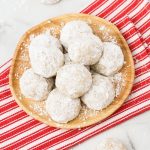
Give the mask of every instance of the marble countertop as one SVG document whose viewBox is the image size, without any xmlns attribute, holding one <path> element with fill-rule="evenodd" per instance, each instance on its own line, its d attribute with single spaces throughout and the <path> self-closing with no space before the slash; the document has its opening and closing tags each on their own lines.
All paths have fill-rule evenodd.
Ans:
<svg viewBox="0 0 150 150">
<path fill-rule="evenodd" d="M 55 5 L 44 5 L 39 2 L 42 0 L 0 0 L 0 65 L 12 57 L 14 51 L 19 38 L 26 30 L 35 25 L 49 18 L 63 14 L 67 13 L 71 13 L 78 12 L 85 6 L 94 0 L 63 0 L 59 3 Z M 83 143 L 76 146 L 71 149 L 76 150 L 93 150 L 98 149 L 98 145 L 102 139 L 109 137 L 114 137 L 119 139 L 127 146 L 128 150 L 150 150 L 150 112 L 146 112 L 124 123 L 102 133 L 97 135 Z"/>
</svg>

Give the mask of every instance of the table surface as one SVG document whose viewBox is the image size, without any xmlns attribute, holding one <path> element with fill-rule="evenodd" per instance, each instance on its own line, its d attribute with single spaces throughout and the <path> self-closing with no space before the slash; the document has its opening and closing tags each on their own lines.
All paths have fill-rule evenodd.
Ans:
<svg viewBox="0 0 150 150">
<path fill-rule="evenodd" d="M 42 0 L 0 0 L 0 65 L 2 64 L 10 58 L 11 58 L 14 51 L 17 43 L 20 37 L 26 30 L 35 25 L 49 18 L 67 13 L 74 13 L 78 12 L 87 5 L 94 0 L 63 0 L 59 3 L 54 5 L 44 5 L 39 2 Z M 109 137 L 121 139 L 120 140 L 127 146 L 128 150 L 150 150 L 150 112 L 145 112 L 147 113 L 142 114 L 111 129 L 97 135 L 83 143 L 76 146 L 71 149 L 76 150 L 93 150 L 98 149 L 98 143 L 100 143 L 102 139 Z"/>
</svg>

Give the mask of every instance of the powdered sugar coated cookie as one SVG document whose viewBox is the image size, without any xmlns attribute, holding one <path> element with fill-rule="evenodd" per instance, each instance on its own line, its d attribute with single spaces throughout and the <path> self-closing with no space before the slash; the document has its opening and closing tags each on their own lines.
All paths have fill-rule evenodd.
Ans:
<svg viewBox="0 0 150 150">
<path fill-rule="evenodd" d="M 95 110 L 101 110 L 109 105 L 113 100 L 115 96 L 115 93 L 113 85 L 109 78 L 96 74 L 94 75 L 93 76 L 93 80 L 92 85 L 88 92 L 86 93 L 85 94 L 85 95 L 81 97 L 81 99 L 87 106 L 88 107 Z"/>
<path fill-rule="evenodd" d="M 64 66 L 57 72 L 56 81 L 56 86 L 60 92 L 64 93 L 64 94 L 69 96 L 73 98 L 76 98 L 81 96 L 86 92 L 88 91 L 92 83 L 92 79 L 91 74 L 87 69 L 87 68 L 82 65 L 78 64 L 69 64 Z"/>
<path fill-rule="evenodd" d="M 67 123 L 67 122 L 72 120 L 77 117 L 79 113 L 81 108 L 80 99 L 73 99 L 61 93 L 56 89 L 52 90 L 54 91 L 51 91 L 49 95 L 47 100 L 46 101 L 46 109 L 48 113 L 54 121 L 58 122 L 59 123 Z"/>
<path fill-rule="evenodd" d="M 59 2 L 61 0 L 41 0 L 41 3 L 46 4 L 55 4 Z"/>
<path fill-rule="evenodd" d="M 52 47 L 56 47 L 60 49 L 61 51 L 62 49 L 62 47 L 59 40 L 55 37 L 47 33 L 45 33 L 41 34 L 36 36 L 37 37 L 31 38 L 31 41 L 30 48 L 33 47 L 41 46 L 49 48 Z"/>
<path fill-rule="evenodd" d="M 120 140 L 111 138 L 106 138 L 108 139 L 105 139 L 102 141 L 97 149 L 98 150 L 127 150 L 125 146 L 124 146 Z"/>
<path fill-rule="evenodd" d="M 77 37 L 79 38 L 73 39 L 75 40 L 71 43 L 70 44 L 68 48 L 68 52 L 70 59 L 74 62 L 86 65 L 92 65 L 98 62 L 102 54 L 103 47 L 102 44 L 101 40 L 98 38 L 100 37 L 98 37 L 93 34 L 82 34 L 84 35 Z"/>
<path fill-rule="evenodd" d="M 49 79 L 47 80 L 44 78 L 34 73 L 32 69 L 27 69 L 23 74 L 20 79 L 20 88 L 22 93 L 25 97 L 30 98 L 37 101 L 45 100 L 47 97 L 52 88 L 54 83 L 53 79 Z"/>
<path fill-rule="evenodd" d="M 29 47 L 29 55 L 31 63 L 32 69 L 33 67 L 34 72 L 46 78 L 52 77 L 52 76 L 56 75 L 56 73 L 61 66 L 63 66 L 64 62 L 64 56 L 63 54 L 58 47 L 57 42 L 50 42 L 53 44 L 49 44 L 49 39 L 46 38 L 48 37 L 42 36 L 38 36 L 34 38 L 33 38 Z"/>
<path fill-rule="evenodd" d="M 68 45 L 75 39 L 73 38 L 78 38 L 80 34 L 85 33 L 92 33 L 92 29 L 90 27 L 86 22 L 79 20 L 73 20 L 75 21 L 71 21 L 65 24 L 66 25 L 62 28 L 61 32 L 60 37 L 61 42 L 66 49 L 67 51 Z"/>
<path fill-rule="evenodd" d="M 98 63 L 94 65 L 93 66 L 92 68 L 99 73 L 107 76 L 112 75 L 118 72 L 122 67 L 124 63 L 124 58 L 121 48 L 117 45 L 111 42 L 104 42 L 103 45 L 104 49 L 103 50 L 103 54 Z"/>
</svg>

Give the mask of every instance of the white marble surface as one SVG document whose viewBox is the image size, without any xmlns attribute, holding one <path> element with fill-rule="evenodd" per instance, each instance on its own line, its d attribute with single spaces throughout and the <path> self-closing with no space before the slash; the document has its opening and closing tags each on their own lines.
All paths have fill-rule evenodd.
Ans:
<svg viewBox="0 0 150 150">
<path fill-rule="evenodd" d="M 33 26 L 51 17 L 56 16 L 67 13 L 78 12 L 85 6 L 94 0 L 63 0 L 59 3 L 55 5 L 44 5 L 40 3 L 40 0 L 0 0 L 0 65 L 10 58 L 11 58 L 18 40 L 23 33 L 28 29 Z M 74 147 L 73 150 L 94 150 L 98 149 L 98 146 L 102 139 L 109 137 L 115 137 L 119 139 L 126 145 L 129 150 L 150 150 L 150 111 L 143 114 L 117 126 L 98 135 L 90 139 L 85 142 Z"/>
</svg>

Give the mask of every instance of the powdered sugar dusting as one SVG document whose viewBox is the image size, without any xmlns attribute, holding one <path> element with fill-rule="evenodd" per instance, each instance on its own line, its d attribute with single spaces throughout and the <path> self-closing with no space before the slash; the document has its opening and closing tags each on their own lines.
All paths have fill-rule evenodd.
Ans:
<svg viewBox="0 0 150 150">
<path fill-rule="evenodd" d="M 125 82 L 123 74 L 121 72 L 114 75 L 115 76 L 110 77 L 111 81 L 114 83 L 115 87 L 115 96 L 117 97 L 120 93 L 122 89 L 123 86 L 125 86 Z"/>
<path fill-rule="evenodd" d="M 80 99 L 76 98 L 78 99 L 73 99 L 61 93 L 56 89 L 54 89 L 49 95 L 47 100 L 46 101 L 46 109 L 48 113 L 54 121 L 61 123 L 66 123 L 71 120 L 77 117 L 80 111 L 81 107 L 80 103 Z"/>
<path fill-rule="evenodd" d="M 25 50 L 21 50 L 20 54 L 21 52 L 21 60 L 24 61 L 29 61 L 29 59 L 28 55 L 27 55 Z"/>
<path fill-rule="evenodd" d="M 29 54 L 31 65 L 35 73 L 36 73 L 44 77 L 48 78 L 54 76 L 60 67 L 63 66 L 64 62 L 64 56 L 62 52 L 61 53 L 61 48 L 62 48 L 60 43 L 57 38 L 54 37 L 50 35 L 49 36 L 45 34 L 41 34 L 32 39 L 32 40 L 29 47 Z"/>
<path fill-rule="evenodd" d="M 14 73 L 15 79 L 19 79 L 19 73 L 15 73 L 15 75 Z"/>
<path fill-rule="evenodd" d="M 28 106 L 38 114 L 41 116 L 48 116 L 48 112 L 47 114 L 45 107 L 45 102 L 37 103 L 38 102 L 34 103 L 33 103 Z M 41 106 L 42 106 L 42 107 L 41 108 Z"/>
<path fill-rule="evenodd" d="M 99 27 L 99 31 L 101 32 L 103 41 L 112 42 L 116 44 L 117 44 L 117 40 L 115 36 L 111 36 L 110 33 L 111 32 L 109 28 L 104 25 L 100 26 Z"/>
<path fill-rule="evenodd" d="M 116 44 L 115 44 L 111 42 L 103 42 L 103 54 L 101 58 L 98 63 L 93 66 L 93 69 L 99 73 L 104 75 L 108 76 L 112 75 L 116 73 L 122 68 L 124 61 L 124 55 L 123 55 L 121 47 Z"/>
<path fill-rule="evenodd" d="M 82 120 L 82 124 L 86 124 L 90 118 L 97 116 L 99 113 L 99 111 L 95 110 L 89 109 L 86 105 L 82 104 L 82 108 L 78 117 L 81 122 Z M 78 128 L 80 129 L 80 125 Z"/>
<path fill-rule="evenodd" d="M 56 81 L 56 87 L 63 93 L 73 98 L 76 98 L 81 96 L 88 91 L 92 83 L 92 79 L 91 74 L 83 65 L 77 64 L 69 64 L 64 66 L 57 72 Z"/>
<path fill-rule="evenodd" d="M 103 40 L 108 41 L 106 42 L 110 41 L 109 42 L 117 43 L 116 37 L 109 36 L 111 35 L 107 32 L 103 32 Z"/>
<path fill-rule="evenodd" d="M 101 31 L 106 30 L 106 27 L 103 25 L 99 27 L 100 32 Z"/>
</svg>

